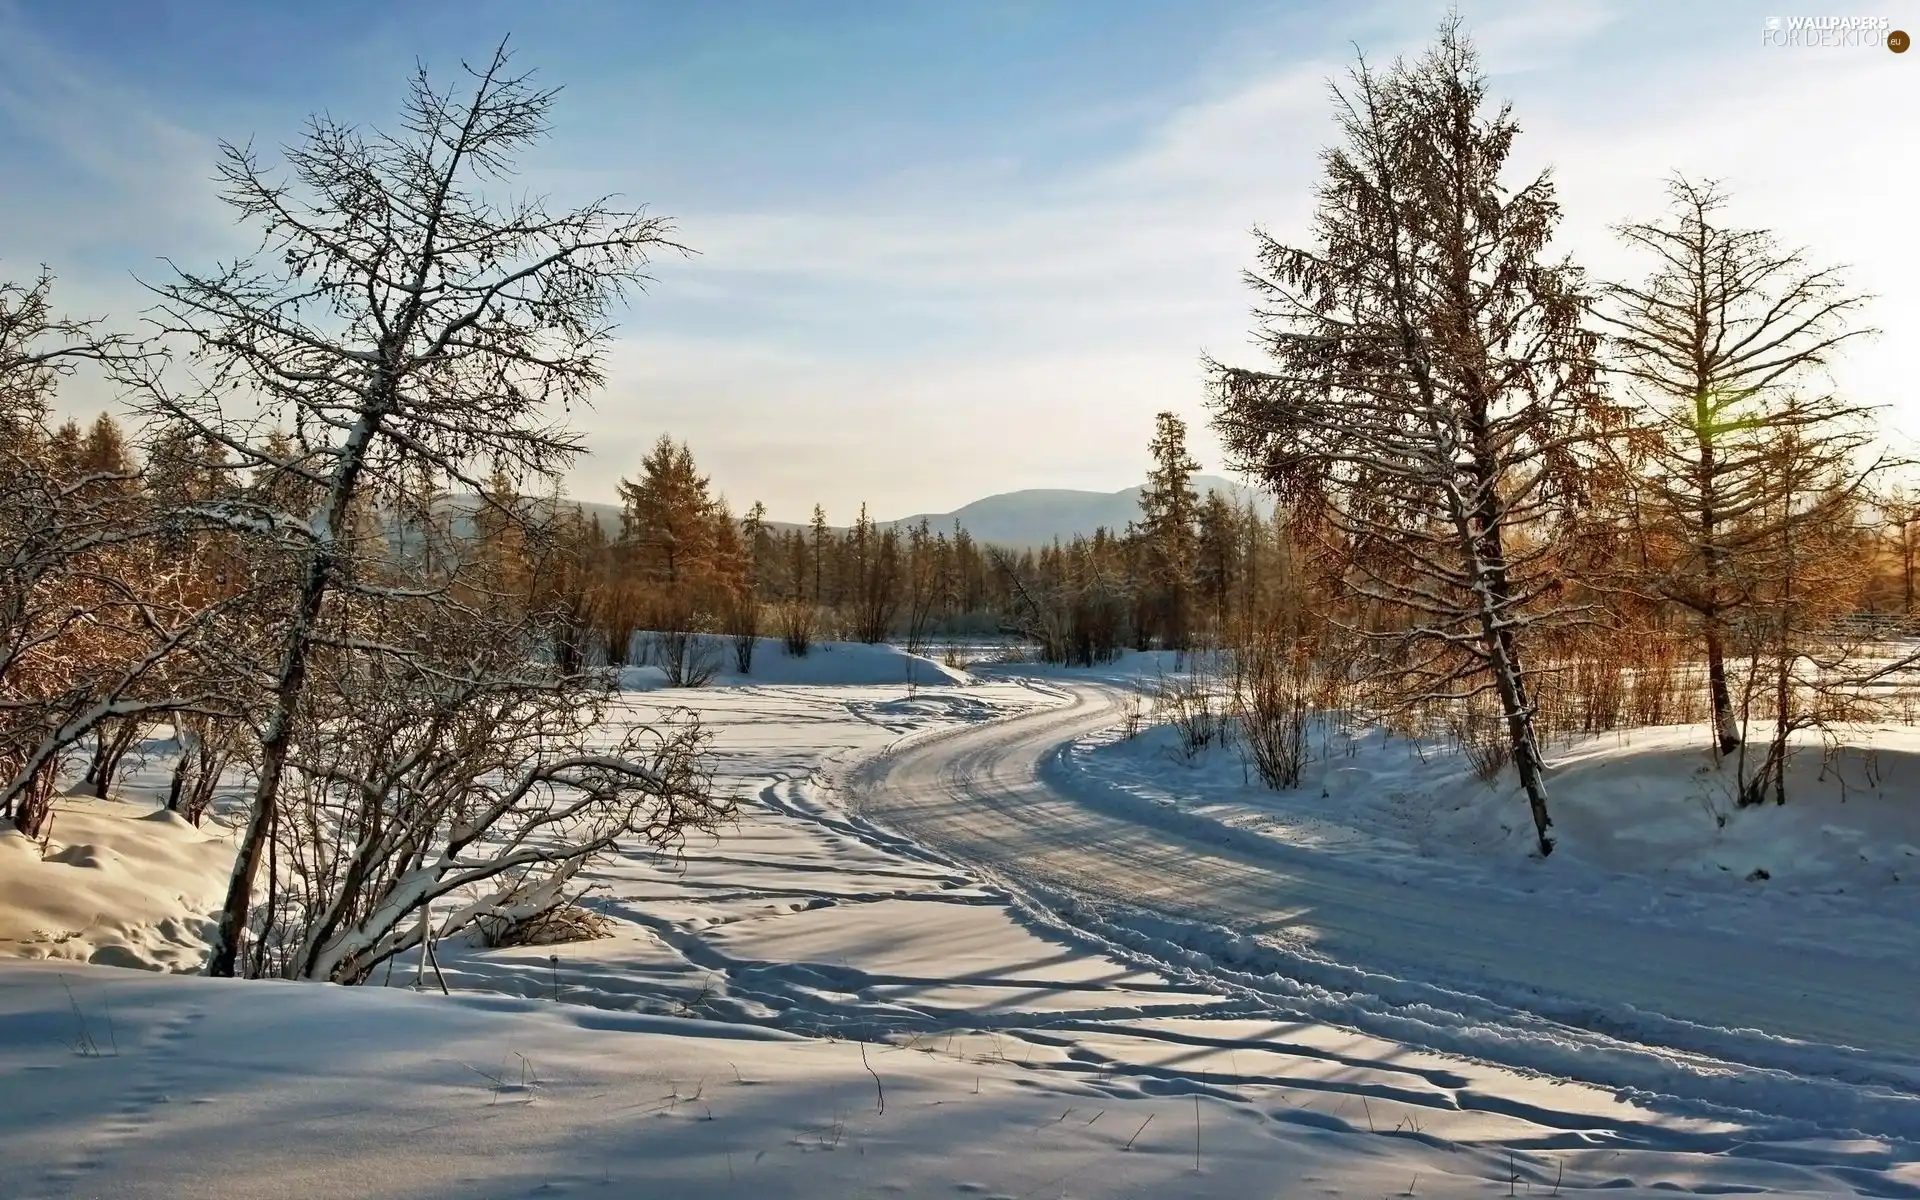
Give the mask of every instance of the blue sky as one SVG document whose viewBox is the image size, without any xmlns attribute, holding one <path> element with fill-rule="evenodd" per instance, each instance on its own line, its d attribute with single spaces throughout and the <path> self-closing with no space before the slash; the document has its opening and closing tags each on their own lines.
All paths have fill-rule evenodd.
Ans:
<svg viewBox="0 0 1920 1200">
<path fill-rule="evenodd" d="M 574 473 L 574 494 L 604 500 L 658 432 L 684 437 L 736 505 L 763 498 L 777 516 L 801 517 L 817 499 L 842 518 L 864 500 L 881 516 L 949 508 L 987 493 L 1037 485 L 1117 489 L 1138 480 L 1155 410 L 1186 413 L 1211 468 L 1197 361 L 1202 351 L 1249 359 L 1243 268 L 1255 221 L 1285 235 L 1304 230 L 1316 151 L 1330 136 L 1325 84 L 1360 46 L 1377 59 L 1419 47 L 1446 9 L 1443 3 L 1065 2 L 892 3 L 264 3 L 0 1 L 0 270 L 53 266 L 69 306 L 130 321 L 143 302 L 132 275 L 161 276 L 160 255 L 199 264 L 244 246 L 207 184 L 217 139 L 284 142 L 312 110 L 377 124 L 390 117 L 415 59 L 446 73 L 510 33 L 521 64 L 564 88 L 553 138 L 523 164 L 528 186 L 566 198 L 614 191 L 672 217 L 698 256 L 660 262 L 655 284 L 625 312 L 606 394 L 584 420 L 597 452 Z M 1888 406 L 1896 430 L 1920 421 L 1900 346 L 1920 322 L 1920 267 L 1909 230 L 1916 169 L 1889 146 L 1920 131 L 1920 54 L 1761 46 L 1767 3 L 1495 2 L 1461 6 L 1523 128 L 1522 163 L 1556 168 L 1568 214 L 1563 243 L 1600 274 L 1627 270 L 1607 227 L 1654 211 L 1662 178 L 1675 167 L 1728 180 L 1740 221 L 1774 226 L 1824 260 L 1852 263 L 1887 334 L 1841 367 L 1842 386 Z M 1849 10 L 1920 29 L 1920 0 Z M 69 403 L 98 408 L 108 397 L 81 386 Z"/>
</svg>

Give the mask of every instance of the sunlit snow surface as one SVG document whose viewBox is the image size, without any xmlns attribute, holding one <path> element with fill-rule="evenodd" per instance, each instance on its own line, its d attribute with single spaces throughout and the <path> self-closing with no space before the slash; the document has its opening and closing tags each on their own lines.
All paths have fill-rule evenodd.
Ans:
<svg viewBox="0 0 1920 1200">
<path fill-rule="evenodd" d="M 1222 854 L 1316 854 L 1403 896 L 1409 916 L 1534 896 L 1538 920 L 1625 917 L 1630 880 L 1663 897 L 1648 926 L 1706 949 L 1729 936 L 1693 919 L 1749 897 L 1701 874 L 1694 849 L 1650 877 L 1586 849 L 1575 802 L 1564 819 L 1568 870 L 1557 876 L 1490 833 L 1520 814 L 1472 798 L 1453 820 L 1487 838 L 1388 821 L 1379 765 L 1334 766 L 1376 774 L 1290 797 L 1244 789 L 1232 760 L 1176 765 L 1145 738 L 1117 745 L 1068 685 L 998 677 L 876 682 L 897 665 L 866 661 L 861 685 L 798 683 L 633 694 L 632 719 L 668 702 L 690 704 L 715 731 L 720 781 L 744 803 L 738 826 L 673 858 L 627 857 L 599 871 L 593 904 L 615 921 L 613 938 L 553 947 L 445 951 L 450 997 L 412 994 L 410 959 L 385 989 L 234 983 L 49 961 L 0 965 L 0 1196 L 650 1196 L 671 1197 L 1507 1195 L 1715 1193 L 1919 1195 L 1920 1075 L 1901 1054 L 1759 1037 L 1632 1011 L 1575 1013 L 1525 999 L 1463 960 L 1450 978 L 1412 976 L 1382 933 L 1377 962 L 1316 959 L 1313 912 L 1252 927 L 1228 909 L 1197 921 L 1174 894 L 1147 894 L 1147 866 L 1039 844 L 1046 807 L 1117 823 L 1165 846 L 1217 830 Z M 159 762 L 132 774 L 124 801 L 65 803 L 46 863 L 35 846 L 0 845 L 0 868 L 23 917 L 0 915 L 0 951 L 81 959 L 104 948 L 158 967 L 179 967 L 220 884 L 223 856 L 174 823 L 146 821 Z M 941 773 L 968 772 L 973 748 L 1032 742 L 1032 842 L 1021 843 L 1018 818 L 955 810 Z M 1798 937 L 1816 938 L 1828 920 L 1866 924 L 1889 956 L 1900 947 L 1899 888 L 1888 881 L 1849 911 L 1828 873 Z M 1196 859 L 1188 897 L 1206 895 L 1209 867 Z M 918 789 L 912 812 L 884 794 L 893 785 Z M 1762 899 L 1769 920 L 1795 911 Z M 972 821 L 977 843 L 947 832 Z"/>
</svg>

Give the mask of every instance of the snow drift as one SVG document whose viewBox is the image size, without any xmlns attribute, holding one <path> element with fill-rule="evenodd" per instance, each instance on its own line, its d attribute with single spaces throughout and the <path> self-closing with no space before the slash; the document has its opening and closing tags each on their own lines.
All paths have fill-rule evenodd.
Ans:
<svg viewBox="0 0 1920 1200">
<path fill-rule="evenodd" d="M 51 958 L 166 971 L 197 971 L 202 965 L 211 924 L 206 915 L 218 908 L 233 858 L 233 847 L 226 839 L 196 828 L 174 814 L 142 804 L 66 796 L 60 800 L 45 848 L 0 823 L 0 953 L 29 959 Z"/>
</svg>

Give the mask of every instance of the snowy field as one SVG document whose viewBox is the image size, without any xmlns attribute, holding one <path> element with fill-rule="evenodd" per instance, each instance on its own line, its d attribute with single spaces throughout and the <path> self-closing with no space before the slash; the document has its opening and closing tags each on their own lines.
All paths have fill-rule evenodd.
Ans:
<svg viewBox="0 0 1920 1200">
<path fill-rule="evenodd" d="M 1158 732 L 1119 737 L 1119 699 L 1140 680 L 1014 667 L 975 677 L 883 650 L 840 646 L 795 664 L 764 648 L 752 681 L 629 696 L 630 717 L 685 703 L 713 728 L 720 782 L 744 802 L 737 826 L 675 858 L 628 856 L 598 871 L 591 905 L 612 920 L 613 937 L 549 947 L 443 950 L 448 995 L 414 993 L 411 959 L 381 988 L 225 982 L 122 968 L 191 969 L 231 846 L 152 812 L 163 763 L 133 769 L 119 799 L 63 802 L 47 851 L 0 833 L 0 1011 L 0 1196 L 130 1196 L 1163 1197 L 1776 1194 L 1920 1196 L 1920 1042 L 1912 1029 L 1916 942 L 1900 803 L 1916 794 L 1889 753 L 1877 798 L 1860 791 L 1749 831 L 1740 812 L 1720 839 L 1702 837 L 1684 796 L 1658 799 L 1686 751 L 1662 733 L 1572 750 L 1560 766 L 1565 855 L 1537 864 L 1499 829 L 1522 815 L 1442 757 L 1365 744 L 1330 761 L 1296 794 L 1247 787 L 1232 757 L 1177 762 Z M 1623 810 L 1664 858 L 1617 845 L 1605 817 Z"/>
</svg>

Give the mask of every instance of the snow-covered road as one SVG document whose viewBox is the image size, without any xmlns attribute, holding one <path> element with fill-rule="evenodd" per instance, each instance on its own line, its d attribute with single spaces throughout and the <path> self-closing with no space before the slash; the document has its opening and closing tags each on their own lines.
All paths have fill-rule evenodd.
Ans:
<svg viewBox="0 0 1920 1200">
<path fill-rule="evenodd" d="M 94 953 L 170 966 L 219 893 L 225 859 L 187 854 L 201 834 L 155 821 L 164 765 L 117 800 L 68 799 L 60 828 L 85 840 L 50 854 L 0 838 L 1 874 L 43 900 L 0 922 L 0 1075 L 27 1085 L 0 1088 L 0 1184 L 4 1196 L 543 1196 L 564 1193 L 799 1200 L 878 1195 L 1093 1196 L 1412 1195 L 1752 1193 L 1920 1198 L 1920 1062 L 1869 1040 L 1912 991 L 1860 974 L 1852 985 L 1789 966 L 1800 992 L 1775 999 L 1804 1042 L 1679 1020 L 1727 1008 L 1695 994 L 1713 933 L 1679 925 L 1611 930 L 1596 908 L 1510 895 L 1531 864 L 1507 858 L 1482 876 L 1403 886 L 1391 857 L 1307 851 L 1152 799 L 1194 777 L 1125 755 L 1103 774 L 1058 747 L 1113 718 L 1114 690 L 1077 673 L 1071 684 L 953 679 L 900 692 L 900 683 L 755 685 L 625 697 L 617 721 L 653 720 L 663 699 L 691 707 L 714 735 L 715 784 L 742 799 L 739 822 L 674 854 L 619 854 L 583 878 L 607 936 L 546 946 L 443 946 L 447 995 L 396 987 L 340 988 L 209 980 L 88 965 Z M 1604 973 L 1622 938 L 1678 963 L 1671 989 L 1644 963 L 1636 1012 Z M 1565 890 L 1565 859 L 1531 875 L 1546 894 Z M 1555 945 L 1597 928 L 1611 945 Z M 848 812 L 851 799 L 912 837 Z M 1516 982 L 1538 978 L 1563 992 L 1529 994 Z M 834 669 L 871 652 L 839 647 Z"/>
<path fill-rule="evenodd" d="M 1258 991 L 1285 976 L 1275 1003 L 1323 1019 L 1594 1082 L 1813 1122 L 1908 1136 L 1920 1135 L 1920 1023 L 1915 1022 L 1916 964 L 1904 958 L 1873 958 L 1784 946 L 1765 939 L 1649 923 L 1513 891 L 1417 888 L 1333 856 L 1276 843 L 1253 847 L 1162 820 L 1065 777 L 1061 750 L 1074 738 L 1117 723 L 1123 691 L 1100 683 L 1048 681 L 1066 697 L 1063 704 L 904 745 L 852 772 L 845 782 L 863 815 L 1005 879 L 1073 926 L 1153 958 L 1160 942 L 1209 956 L 1173 955 L 1179 964 Z"/>
</svg>

